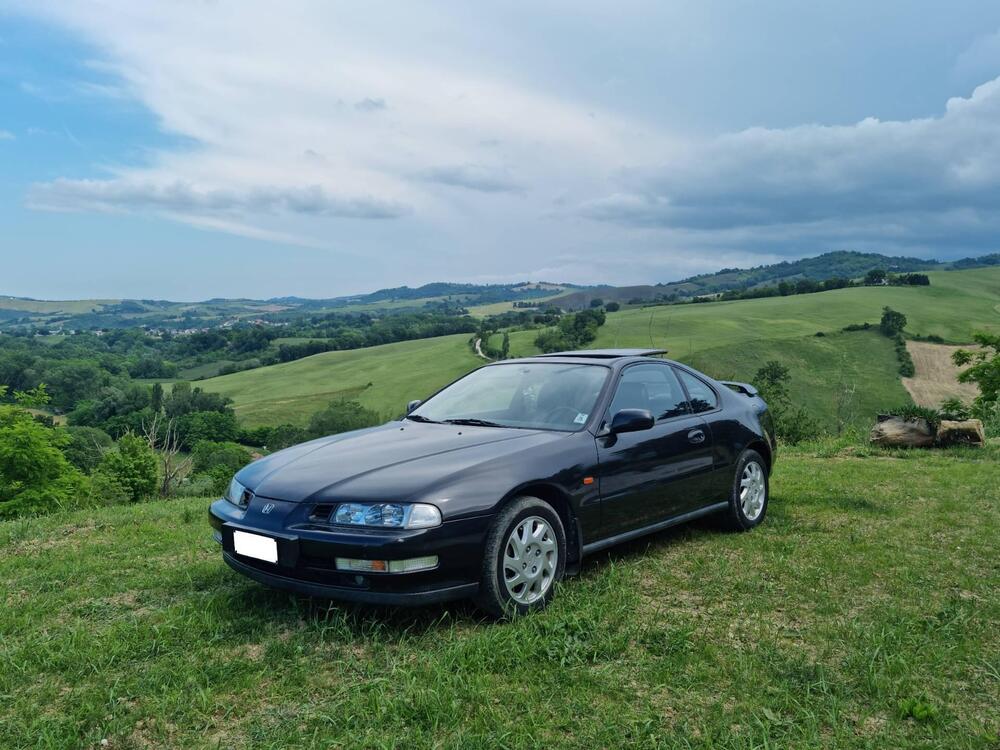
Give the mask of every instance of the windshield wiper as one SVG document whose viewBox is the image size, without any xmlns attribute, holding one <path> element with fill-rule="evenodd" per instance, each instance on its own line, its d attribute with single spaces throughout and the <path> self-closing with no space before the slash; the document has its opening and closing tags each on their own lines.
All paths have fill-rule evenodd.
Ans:
<svg viewBox="0 0 1000 750">
<path fill-rule="evenodd" d="M 505 425 L 487 420 L 475 418 L 453 418 L 442 420 L 444 423 L 462 425 L 489 427 L 508 427 Z"/>
<path fill-rule="evenodd" d="M 405 419 L 423 423 L 438 423 L 437 421 L 418 414 L 409 414 L 405 416 Z"/>
</svg>

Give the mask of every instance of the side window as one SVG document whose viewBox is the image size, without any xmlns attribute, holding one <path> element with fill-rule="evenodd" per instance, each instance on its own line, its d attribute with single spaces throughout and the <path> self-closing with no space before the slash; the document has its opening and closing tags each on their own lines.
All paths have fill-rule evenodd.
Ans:
<svg viewBox="0 0 1000 750">
<path fill-rule="evenodd" d="M 712 389 L 700 379 L 682 370 L 678 370 L 677 372 L 689 394 L 691 410 L 696 413 L 706 412 L 717 408 L 718 404 L 718 397 Z"/>
<path fill-rule="evenodd" d="M 655 364 L 640 364 L 631 366 L 625 369 L 619 381 L 616 392 L 609 410 L 609 418 L 620 410 L 633 408 L 649 410 L 655 418 L 662 419 L 687 413 L 686 398 L 670 366 Z"/>
</svg>

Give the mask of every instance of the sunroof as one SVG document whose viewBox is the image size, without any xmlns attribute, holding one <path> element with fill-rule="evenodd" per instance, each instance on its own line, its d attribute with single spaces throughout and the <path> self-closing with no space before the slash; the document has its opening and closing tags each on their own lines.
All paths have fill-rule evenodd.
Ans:
<svg viewBox="0 0 1000 750">
<path fill-rule="evenodd" d="M 543 357 L 564 357 L 585 358 L 608 359 L 636 356 L 652 356 L 666 354 L 668 350 L 662 349 L 594 349 L 592 350 L 586 350 L 559 352 L 537 355 Z"/>
</svg>

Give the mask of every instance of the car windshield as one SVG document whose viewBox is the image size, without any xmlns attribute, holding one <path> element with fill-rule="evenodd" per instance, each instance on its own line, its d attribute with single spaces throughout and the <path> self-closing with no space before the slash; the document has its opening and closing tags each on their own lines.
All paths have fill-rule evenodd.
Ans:
<svg viewBox="0 0 1000 750">
<path fill-rule="evenodd" d="M 604 366 L 548 363 L 513 363 L 488 366 L 475 371 L 441 391 L 407 416 L 417 421 L 447 422 L 488 426 L 573 431 L 581 429 L 592 412 L 610 370 Z"/>
</svg>

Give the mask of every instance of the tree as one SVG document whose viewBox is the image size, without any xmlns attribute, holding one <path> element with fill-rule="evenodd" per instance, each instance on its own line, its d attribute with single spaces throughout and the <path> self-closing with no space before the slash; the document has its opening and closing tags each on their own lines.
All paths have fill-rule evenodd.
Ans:
<svg viewBox="0 0 1000 750">
<path fill-rule="evenodd" d="M 159 496 L 165 498 L 172 496 L 191 463 L 191 458 L 180 458 L 181 442 L 176 426 L 175 420 L 163 420 L 159 412 L 154 412 L 150 421 L 143 424 L 143 433 L 150 449 L 159 461 Z"/>
<path fill-rule="evenodd" d="M 500 353 L 500 359 L 508 359 L 510 352 L 510 340 L 509 333 L 505 331 L 502 338 L 502 343 Z"/>
<path fill-rule="evenodd" d="M 239 435 L 239 427 L 235 416 L 232 412 L 200 411 L 185 414 L 176 420 L 176 428 L 182 448 L 191 449 L 199 440 L 226 441 L 236 441 Z"/>
<path fill-rule="evenodd" d="M 65 456 L 72 464 L 85 473 L 91 473 L 97 468 L 105 452 L 111 449 L 113 445 L 112 437 L 99 428 L 83 426 L 71 426 L 66 428 L 68 439 L 62 449 Z"/>
<path fill-rule="evenodd" d="M 604 303 L 603 299 L 599 298 L 592 298 L 589 303 L 590 308 L 598 308 L 603 307 Z"/>
<path fill-rule="evenodd" d="M 311 437 L 320 437 L 373 426 L 381 421 L 377 413 L 364 407 L 357 401 L 342 400 L 333 402 L 323 410 L 314 414 L 310 420 L 308 432 Z"/>
<path fill-rule="evenodd" d="M 596 338 L 598 328 L 605 323 L 606 317 L 604 310 L 600 308 L 591 308 L 577 313 L 563 316 L 559 321 L 555 329 L 542 332 L 535 340 L 536 346 L 546 353 L 555 351 L 576 349 L 584 347 Z"/>
<path fill-rule="evenodd" d="M 604 307 L 607 312 L 615 312 L 620 309 L 620 305 L 617 301 L 613 301 L 607 303 Z"/>
<path fill-rule="evenodd" d="M 886 306 L 883 309 L 883 313 L 880 322 L 880 329 L 883 334 L 890 337 L 896 336 L 902 333 L 907 323 L 907 319 L 905 315 Z"/>
<path fill-rule="evenodd" d="M 1000 335 L 983 332 L 974 333 L 974 340 L 982 347 L 978 351 L 958 350 L 953 355 L 953 361 L 959 367 L 969 366 L 958 375 L 959 382 L 972 382 L 978 385 L 980 392 L 974 404 L 978 412 L 984 412 L 990 409 L 996 409 L 1000 398 Z"/>
<path fill-rule="evenodd" d="M 84 476 L 71 465 L 61 451 L 68 438 L 65 431 L 46 427 L 35 420 L 30 412 L 18 406 L 0 405 L 0 517 L 11 517 L 39 512 L 45 512 L 71 505 L 81 497 L 84 484 Z M 0 398 L 5 394 L 6 387 L 0 386 Z"/>
<path fill-rule="evenodd" d="M 759 391 L 762 398 L 766 401 L 774 423 L 777 437 L 791 445 L 817 436 L 821 431 L 818 423 L 803 407 L 792 405 L 787 385 L 790 380 L 790 370 L 777 360 L 770 360 L 756 372 L 753 381 Z"/>
<path fill-rule="evenodd" d="M 303 428 L 290 424 L 283 424 L 275 427 L 270 430 L 266 443 L 266 447 L 271 450 L 279 450 L 308 440 L 309 436 Z"/>
<path fill-rule="evenodd" d="M 126 434 L 118 441 L 116 449 L 105 454 L 99 466 L 98 471 L 112 478 L 123 487 L 132 502 L 137 502 L 154 494 L 157 490 L 158 480 L 157 461 L 146 440 L 133 434 Z"/>
<path fill-rule="evenodd" d="M 192 453 L 194 472 L 198 475 L 210 477 L 210 485 L 213 492 L 219 494 L 223 492 L 235 473 L 252 460 L 248 450 L 237 444 L 229 442 L 224 443 L 207 441 L 202 441 L 194 446 Z"/>
<path fill-rule="evenodd" d="M 162 411 L 164 394 L 163 388 L 161 383 L 158 382 L 153 384 L 151 392 L 150 406 L 154 413 L 158 413 Z"/>
<path fill-rule="evenodd" d="M 769 403 L 784 402 L 788 400 L 787 382 L 790 378 L 790 373 L 787 367 L 776 360 L 770 360 L 756 372 L 753 381 L 764 400 Z"/>
<path fill-rule="evenodd" d="M 871 286 L 885 284 L 887 279 L 887 272 L 883 269 L 873 269 L 868 271 L 864 278 L 864 284 Z"/>
</svg>

